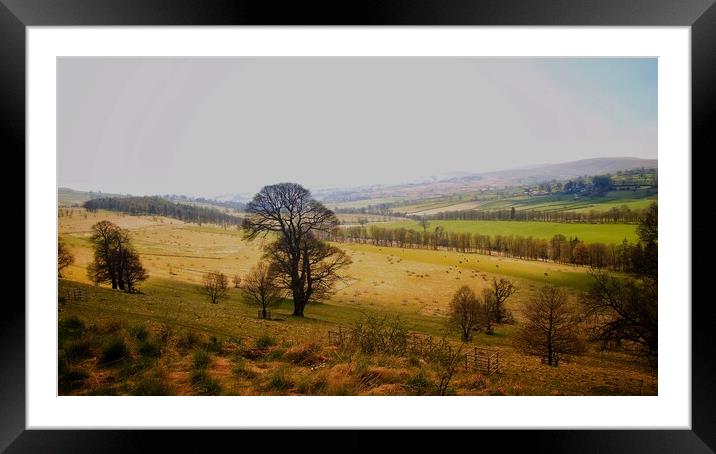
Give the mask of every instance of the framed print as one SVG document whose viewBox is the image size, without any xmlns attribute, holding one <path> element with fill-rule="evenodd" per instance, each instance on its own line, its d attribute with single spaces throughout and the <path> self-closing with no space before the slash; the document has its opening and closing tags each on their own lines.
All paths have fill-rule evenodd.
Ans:
<svg viewBox="0 0 716 454">
<path fill-rule="evenodd" d="M 358 444 L 368 441 L 366 429 L 474 429 L 496 441 L 507 428 L 540 451 L 712 452 L 714 444 L 713 340 L 704 306 L 692 297 L 692 148 L 704 148 L 713 134 L 707 119 L 713 108 L 714 8 L 708 1 L 672 6 L 574 3 L 555 16 L 554 5 L 463 4 L 446 7 L 434 3 L 363 5 L 352 15 L 318 13 L 317 5 L 271 10 L 234 1 L 208 8 L 188 3 L 55 5 L 7 1 L 3 7 L 4 104 L 9 147 L 26 158 L 26 299 L 6 316 L 2 443 L 11 453 L 27 450 L 93 451 L 102 442 L 138 443 L 137 429 L 363 429 L 344 436 Z M 171 431 L 169 438 L 192 444 L 184 432 Z M 165 437 L 167 433 L 143 431 L 141 437 Z"/>
</svg>

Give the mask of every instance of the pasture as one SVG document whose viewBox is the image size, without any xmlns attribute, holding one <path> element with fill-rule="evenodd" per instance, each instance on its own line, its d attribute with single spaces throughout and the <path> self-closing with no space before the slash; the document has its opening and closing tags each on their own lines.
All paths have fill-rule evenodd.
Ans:
<svg viewBox="0 0 716 454">
<path fill-rule="evenodd" d="M 397 314 L 410 330 L 437 336 L 444 335 L 448 304 L 455 290 L 466 283 L 479 292 L 495 277 L 509 277 L 521 290 L 506 304 L 520 322 L 520 309 L 540 284 L 551 283 L 566 287 L 574 299 L 588 284 L 589 277 L 583 268 L 478 255 L 348 244 L 340 245 L 352 257 L 348 282 L 340 286 L 336 294 L 323 303 L 310 303 L 302 320 L 291 316 L 291 302 L 286 300 L 272 310 L 276 320 L 258 320 L 256 306 L 250 305 L 240 289 L 230 288 L 227 298 L 213 306 L 201 292 L 200 282 L 205 271 L 218 270 L 230 276 L 243 275 L 261 258 L 260 241 L 247 243 L 238 229 L 185 223 L 172 219 L 103 212 L 89 213 L 76 209 L 58 218 L 59 238 L 69 246 L 76 259 L 59 282 L 60 298 L 71 288 L 85 288 L 86 300 L 65 300 L 59 307 L 60 322 L 79 320 L 84 327 L 79 337 L 60 341 L 63 358 L 81 341 L 84 353 L 70 364 L 70 370 L 85 378 L 61 392 L 68 394 L 130 394 L 144 392 L 152 381 L 161 380 L 169 394 L 197 394 L 214 379 L 217 394 L 413 394 L 421 380 L 434 380 L 437 372 L 417 359 L 388 357 L 384 355 L 346 357 L 327 345 L 327 330 L 349 325 L 363 315 Z M 542 366 L 537 359 L 525 356 L 511 348 L 515 325 L 502 325 L 493 336 L 478 334 L 470 345 L 496 349 L 502 356 L 502 373 L 482 378 L 460 371 L 451 390 L 456 394 L 655 394 L 656 382 L 642 365 L 625 355 L 593 350 L 555 369 Z M 140 285 L 141 294 L 128 294 L 90 284 L 85 271 L 93 256 L 88 238 L 93 223 L 106 219 L 128 230 L 151 278 Z M 105 368 L 98 359 L 108 338 L 124 340 L 128 350 L 121 365 Z M 153 350 L 132 333 L 143 330 L 160 346 Z M 205 350 L 210 357 L 204 369 L 197 369 L 192 358 Z M 296 361 L 297 351 L 310 350 L 313 361 Z M 191 347 L 182 342 L 188 335 L 200 339 Z M 271 342 L 258 348 L 263 337 Z"/>
<path fill-rule="evenodd" d="M 432 220 L 429 227 L 443 226 L 447 232 L 479 234 L 492 236 L 499 235 L 519 235 L 525 237 L 541 238 L 549 240 L 556 234 L 562 234 L 567 238 L 576 237 L 587 243 L 600 242 L 607 244 L 619 244 L 625 239 L 631 242 L 637 241 L 636 225 L 628 224 L 603 224 L 565 223 L 530 221 L 492 221 Z M 399 222 L 381 223 L 382 227 L 411 229 L 422 232 L 422 228 L 417 221 L 397 221 Z"/>
</svg>

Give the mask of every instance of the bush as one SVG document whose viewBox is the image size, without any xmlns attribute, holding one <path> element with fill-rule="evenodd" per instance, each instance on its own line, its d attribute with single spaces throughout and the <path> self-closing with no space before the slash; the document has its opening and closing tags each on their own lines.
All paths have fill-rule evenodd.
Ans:
<svg viewBox="0 0 716 454">
<path fill-rule="evenodd" d="M 73 363 L 92 356 L 91 345 L 89 341 L 85 339 L 81 339 L 79 340 L 72 340 L 66 341 L 63 349 L 65 358 L 69 363 Z"/>
<path fill-rule="evenodd" d="M 435 385 L 428 380 L 425 376 L 423 370 L 419 370 L 417 373 L 406 382 L 405 387 L 411 394 L 416 395 L 424 395 L 428 394 L 431 390 L 435 389 Z"/>
<path fill-rule="evenodd" d="M 191 378 L 191 381 L 196 390 L 199 395 L 218 395 L 221 391 L 221 387 L 218 381 L 210 377 L 208 373 L 205 369 L 193 371 Z"/>
<path fill-rule="evenodd" d="M 271 336 L 267 334 L 264 334 L 255 340 L 255 346 L 258 348 L 264 348 L 272 346 L 276 344 L 276 341 Z"/>
<path fill-rule="evenodd" d="M 281 368 L 272 372 L 269 376 L 268 380 L 266 384 L 265 389 L 271 391 L 285 391 L 293 387 L 295 383 L 286 370 Z"/>
<path fill-rule="evenodd" d="M 83 370 L 75 368 L 65 368 L 59 376 L 58 388 L 60 393 L 66 393 L 82 387 L 85 381 L 88 377 L 88 373 Z"/>
<path fill-rule="evenodd" d="M 284 357 L 289 361 L 297 365 L 312 366 L 320 363 L 323 359 L 319 354 L 321 350 L 320 346 L 314 343 L 292 347 L 285 353 Z"/>
<path fill-rule="evenodd" d="M 232 371 L 235 376 L 244 378 L 251 379 L 255 377 L 255 373 L 246 367 L 246 361 L 242 358 L 237 358 L 234 367 Z"/>
<path fill-rule="evenodd" d="M 108 365 L 120 361 L 129 355 L 129 351 L 125 342 L 124 339 L 118 337 L 114 337 L 107 342 L 103 348 L 101 353 L 99 363 L 103 365 Z"/>
<path fill-rule="evenodd" d="M 166 396 L 175 394 L 173 387 L 164 380 L 157 377 L 148 377 L 139 382 L 136 388 L 131 393 L 131 395 L 140 396 Z"/>
<path fill-rule="evenodd" d="M 157 358 L 161 356 L 162 351 L 162 347 L 161 343 L 157 340 L 147 339 L 143 339 L 139 344 L 138 350 L 141 355 L 145 357 L 152 358 Z"/>
<path fill-rule="evenodd" d="M 216 353 L 220 351 L 221 349 L 221 342 L 214 336 L 213 335 L 205 345 L 204 348 L 208 351 L 214 352 Z"/>
<path fill-rule="evenodd" d="M 85 326 L 84 322 L 75 316 L 60 320 L 58 326 L 58 340 L 60 345 L 64 344 L 65 340 L 71 338 L 76 338 L 81 337 L 85 330 Z"/>
<path fill-rule="evenodd" d="M 408 329 L 398 316 L 391 316 L 387 315 L 381 318 L 366 315 L 356 321 L 351 329 L 350 340 L 350 345 L 358 350 L 368 354 L 379 353 L 393 355 L 403 355 L 407 349 Z"/>
<path fill-rule="evenodd" d="M 147 329 L 143 326 L 139 325 L 134 325 L 136 326 L 131 326 L 128 328 L 128 332 L 131 337 L 140 340 L 144 340 L 148 337 L 148 333 Z"/>
<path fill-rule="evenodd" d="M 199 336 L 193 332 L 187 332 L 179 338 L 177 343 L 177 347 L 183 350 L 188 350 L 192 348 L 200 342 Z"/>
<path fill-rule="evenodd" d="M 208 368 L 211 363 L 211 357 L 210 353 L 204 350 L 200 350 L 194 353 L 193 360 L 193 366 L 195 369 L 202 370 Z"/>
</svg>

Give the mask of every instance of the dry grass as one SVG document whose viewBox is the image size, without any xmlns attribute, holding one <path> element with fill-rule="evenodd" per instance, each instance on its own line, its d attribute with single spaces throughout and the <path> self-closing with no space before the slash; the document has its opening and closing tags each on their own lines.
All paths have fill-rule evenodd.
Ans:
<svg viewBox="0 0 716 454">
<path fill-rule="evenodd" d="M 87 290 L 87 301 L 70 301 L 60 306 L 60 320 L 79 317 L 86 326 L 72 330 L 72 323 L 61 329 L 61 394 L 102 394 L 165 393 L 188 395 L 199 393 L 197 384 L 216 383 L 208 392 L 235 395 L 283 394 L 336 395 L 399 395 L 432 393 L 439 374 L 425 358 L 353 354 L 327 347 L 327 330 L 349 325 L 364 314 L 397 314 L 411 330 L 441 335 L 450 298 L 458 286 L 468 284 L 478 292 L 495 277 L 507 276 L 515 281 L 521 291 L 506 305 L 520 322 L 520 307 L 543 282 L 559 283 L 575 295 L 586 283 L 585 270 L 569 266 L 466 254 L 342 244 L 354 260 L 349 270 L 354 282 L 323 304 L 310 304 L 304 320 L 290 316 L 290 301 L 272 310 L 279 320 L 257 320 L 255 308 L 247 303 L 239 290 L 231 289 L 228 298 L 217 305 L 208 304 L 197 288 L 204 271 L 217 269 L 229 275 L 245 274 L 260 258 L 260 244 L 243 242 L 239 230 L 189 224 L 168 218 L 136 217 L 103 212 L 86 214 L 76 209 L 74 215 L 58 218 L 60 235 L 77 258 L 60 283 L 60 290 L 81 286 Z M 494 336 L 476 335 L 473 345 L 500 350 L 501 374 L 487 376 L 459 369 L 451 384 L 452 392 L 459 395 L 520 394 L 525 395 L 656 394 L 656 380 L 631 357 L 615 353 L 592 352 L 554 368 L 541 365 L 538 359 L 523 356 L 510 346 L 514 326 L 499 326 Z M 132 238 L 151 277 L 139 287 L 144 293 L 129 295 L 109 289 L 87 285 L 85 269 L 92 256 L 87 237 L 92 224 L 105 218 L 131 230 Z M 122 339 L 129 349 L 125 359 L 109 365 L 99 365 L 103 347 L 110 338 Z M 199 378 L 193 359 L 196 351 L 207 351 L 210 359 Z M 260 340 L 266 335 L 273 343 Z"/>
</svg>

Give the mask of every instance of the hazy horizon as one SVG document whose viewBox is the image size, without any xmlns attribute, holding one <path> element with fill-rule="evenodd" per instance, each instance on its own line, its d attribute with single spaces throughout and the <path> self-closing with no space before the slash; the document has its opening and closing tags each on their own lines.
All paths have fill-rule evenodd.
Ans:
<svg viewBox="0 0 716 454">
<path fill-rule="evenodd" d="M 396 58 L 293 57 L 241 58 L 58 58 L 58 187 L 137 195 L 172 194 L 212 197 L 228 194 L 248 194 L 278 181 L 297 181 L 313 189 L 389 185 L 452 172 L 478 173 L 604 157 L 657 158 L 657 59 L 451 58 L 436 57 Z"/>
</svg>

